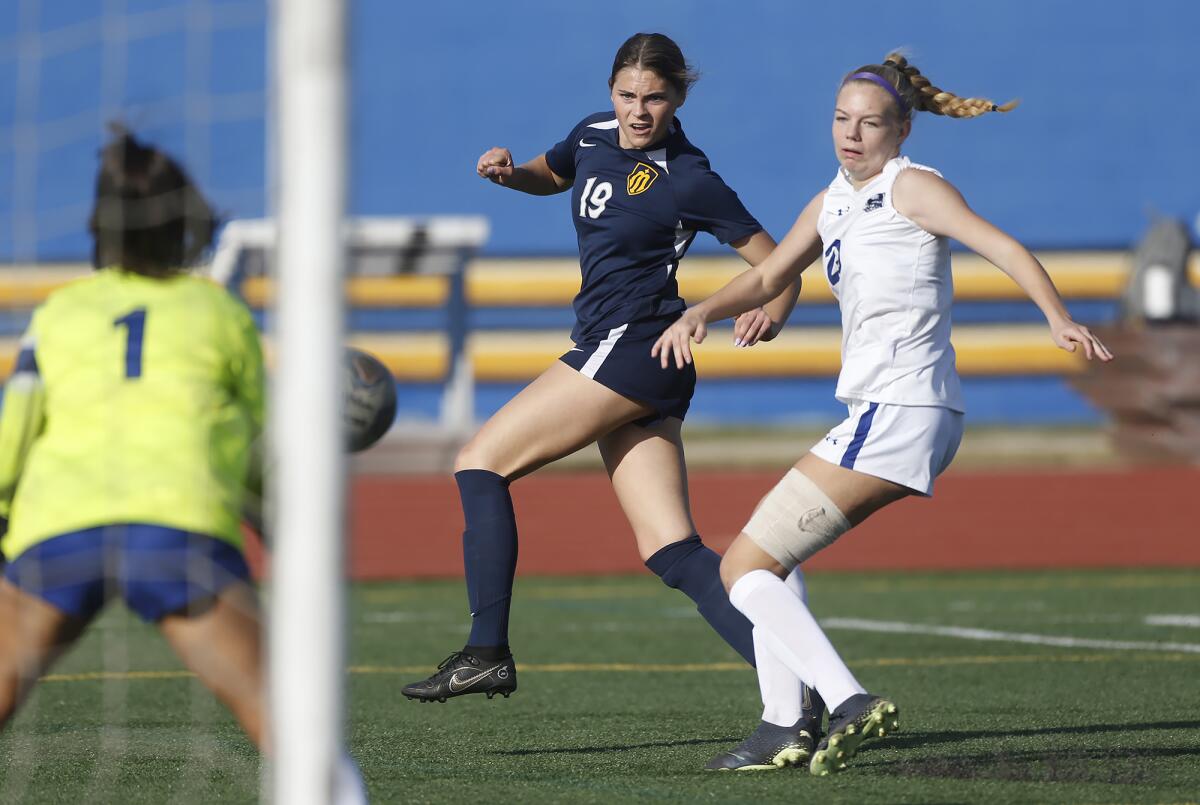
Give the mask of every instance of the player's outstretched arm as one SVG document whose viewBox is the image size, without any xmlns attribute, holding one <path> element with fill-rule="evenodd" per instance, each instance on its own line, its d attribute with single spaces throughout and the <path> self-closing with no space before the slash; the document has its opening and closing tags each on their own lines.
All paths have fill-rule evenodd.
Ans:
<svg viewBox="0 0 1200 805">
<path fill-rule="evenodd" d="M 760 341 L 771 341 L 786 323 L 795 305 L 801 289 L 801 278 L 799 274 L 781 294 L 760 307 L 741 314 L 736 318 L 734 327 L 735 347 L 750 347 Z M 763 262 L 777 246 L 774 240 L 764 229 L 743 239 L 730 244 L 749 265 L 755 266 Z"/>
<path fill-rule="evenodd" d="M 534 195 L 552 195 L 563 191 L 571 187 L 573 182 L 558 176 L 550 169 L 544 153 L 519 166 L 515 166 L 510 150 L 502 147 L 492 147 L 478 159 L 476 171 L 479 176 L 500 185 Z"/>
<path fill-rule="evenodd" d="M 23 343 L 12 375 L 4 387 L 4 404 L 0 412 L 0 518 L 8 520 L 12 498 L 34 439 L 41 433 L 45 423 L 45 391 L 38 370 L 33 348 L 28 336 Z"/>
<path fill-rule="evenodd" d="M 998 267 L 1014 280 L 1045 315 L 1055 344 L 1068 352 L 1075 352 L 1078 344 L 1090 361 L 1094 356 L 1103 361 L 1112 360 L 1113 354 L 1088 328 L 1073 321 L 1049 275 L 1033 254 L 1015 239 L 974 212 L 956 188 L 944 179 L 928 171 L 910 169 L 902 172 L 893 186 L 893 204 L 897 211 L 931 234 L 954 238 Z"/>
<path fill-rule="evenodd" d="M 248 463 L 242 497 L 241 517 L 244 524 L 249 526 L 258 536 L 264 547 L 271 547 L 272 542 L 271 537 L 266 528 L 266 460 L 264 440 L 261 435 L 249 445 Z"/>
<path fill-rule="evenodd" d="M 265 421 L 265 370 L 260 338 L 250 313 L 239 301 L 227 297 L 228 309 L 229 340 L 225 347 L 230 358 L 230 381 L 235 395 L 248 418 L 250 427 L 247 470 L 244 482 L 242 513 L 243 520 L 256 532 L 265 544 L 270 544 L 269 535 L 265 532 L 264 506 L 266 478 L 263 432 Z"/>
<path fill-rule="evenodd" d="M 652 357 L 658 357 L 664 369 L 673 357 L 679 369 L 692 361 L 690 342 L 702 343 L 707 331 L 707 323 L 732 317 L 777 299 L 794 283 L 798 282 L 801 272 L 820 255 L 820 241 L 816 226 L 824 194 L 823 190 L 804 209 L 784 240 L 760 262 L 737 276 L 707 299 L 691 307 L 669 328 L 661 335 L 652 348 Z"/>
</svg>

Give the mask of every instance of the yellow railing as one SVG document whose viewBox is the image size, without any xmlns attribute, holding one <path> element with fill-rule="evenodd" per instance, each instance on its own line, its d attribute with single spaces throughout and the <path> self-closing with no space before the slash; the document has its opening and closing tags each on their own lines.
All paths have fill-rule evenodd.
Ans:
<svg viewBox="0 0 1200 805">
<path fill-rule="evenodd" d="M 476 306 L 556 306 L 569 304 L 579 287 L 578 263 L 567 259 L 475 259 L 468 269 L 466 290 L 469 303 Z M 1112 298 L 1120 295 L 1132 264 L 1132 255 L 1122 252 L 1046 252 L 1040 257 L 1064 297 L 1079 299 Z M 445 277 L 418 275 L 378 277 L 354 277 L 347 282 L 348 302 L 357 307 L 437 307 L 445 302 L 448 289 Z M 89 270 L 85 265 L 58 265 L 0 269 L 0 308 L 29 308 L 41 302 L 49 292 Z M 962 301 L 1022 299 L 1023 293 L 1007 276 L 974 254 L 959 254 L 954 257 L 955 296 Z M 706 297 L 747 266 L 737 258 L 698 256 L 686 259 L 679 276 L 681 295 L 692 300 Z M 820 273 L 819 264 L 808 270 L 800 304 L 819 304 L 833 301 L 828 285 Z M 252 306 L 262 306 L 271 300 L 271 281 L 254 277 L 243 284 L 242 293 Z M 1192 258 L 1190 271 L 1193 283 L 1200 286 L 1200 254 Z"/>
</svg>

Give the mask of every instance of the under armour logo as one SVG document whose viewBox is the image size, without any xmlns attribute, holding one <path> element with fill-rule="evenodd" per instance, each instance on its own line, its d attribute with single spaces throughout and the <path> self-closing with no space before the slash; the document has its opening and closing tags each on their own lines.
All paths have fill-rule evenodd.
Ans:
<svg viewBox="0 0 1200 805">
<path fill-rule="evenodd" d="M 823 507 L 816 507 L 805 512 L 798 520 L 798 528 L 802 531 L 807 531 L 809 525 L 819 518 L 825 515 L 825 511 Z"/>
</svg>

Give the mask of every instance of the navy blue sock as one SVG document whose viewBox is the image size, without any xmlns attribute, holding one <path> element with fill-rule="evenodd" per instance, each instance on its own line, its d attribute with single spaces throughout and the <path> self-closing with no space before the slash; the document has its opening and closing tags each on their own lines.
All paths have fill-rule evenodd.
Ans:
<svg viewBox="0 0 1200 805">
<path fill-rule="evenodd" d="M 512 590 L 517 558 L 517 531 L 508 480 L 497 474 L 486 470 L 472 469 L 454 473 L 460 492 L 466 527 L 463 536 L 464 564 L 469 603 L 473 619 L 468 645 L 475 648 L 490 647 L 503 654 L 508 652 L 508 624 Z"/>
<path fill-rule="evenodd" d="M 719 572 L 721 557 L 703 544 L 698 534 L 665 546 L 652 555 L 644 564 L 668 586 L 682 591 L 695 603 L 700 614 L 724 640 L 751 665 L 755 665 L 751 622 L 731 604 L 721 582 Z"/>
</svg>

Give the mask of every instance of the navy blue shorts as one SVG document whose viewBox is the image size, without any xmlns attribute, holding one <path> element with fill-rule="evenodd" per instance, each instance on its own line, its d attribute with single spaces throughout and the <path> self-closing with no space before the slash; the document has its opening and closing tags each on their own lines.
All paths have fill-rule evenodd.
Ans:
<svg viewBox="0 0 1200 805">
<path fill-rule="evenodd" d="M 221 539 L 156 525 L 124 524 L 98 527 L 52 537 L 29 548 L 8 564 L 4 571 L 6 579 L 21 590 L 41 598 L 71 616 L 88 620 L 101 610 L 111 596 L 119 594 L 142 619 L 152 622 L 212 597 L 232 583 L 249 579 L 250 571 L 240 550 Z"/>
<path fill-rule="evenodd" d="M 644 335 L 625 338 L 629 324 L 610 330 L 602 340 L 579 343 L 559 360 L 621 395 L 653 407 L 656 413 L 635 421 L 638 425 L 649 426 L 668 417 L 684 419 L 695 391 L 696 373 L 694 365 L 688 364 L 681 370 L 672 362 L 663 370 L 659 359 L 651 357 L 650 351 L 661 330 L 648 337 Z"/>
</svg>

